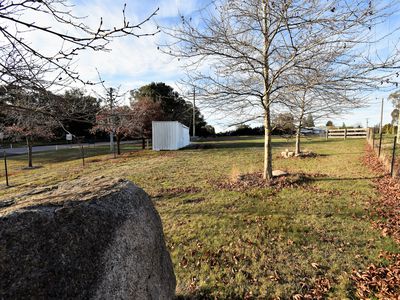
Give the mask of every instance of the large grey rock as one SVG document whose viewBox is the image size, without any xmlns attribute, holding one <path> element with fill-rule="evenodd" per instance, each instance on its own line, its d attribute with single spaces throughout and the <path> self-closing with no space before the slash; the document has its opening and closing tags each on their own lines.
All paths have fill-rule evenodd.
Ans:
<svg viewBox="0 0 400 300">
<path fill-rule="evenodd" d="M 97 178 L 88 180 L 78 180 L 60 185 L 34 191 L 6 201 L 0 207 L 0 299 L 170 299 L 174 297 L 176 282 L 170 257 L 165 245 L 161 221 L 147 194 L 129 181 L 104 178 Z"/>
</svg>

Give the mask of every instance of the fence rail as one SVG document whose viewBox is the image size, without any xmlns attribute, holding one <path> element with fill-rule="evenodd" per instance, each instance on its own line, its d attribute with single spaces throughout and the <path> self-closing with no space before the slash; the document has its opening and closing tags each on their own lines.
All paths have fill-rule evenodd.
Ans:
<svg viewBox="0 0 400 300">
<path fill-rule="evenodd" d="M 344 139 L 351 138 L 366 138 L 368 133 L 368 129 L 366 128 L 356 128 L 348 129 L 344 128 L 346 129 L 328 129 L 326 132 L 326 138 L 340 138 Z"/>
</svg>

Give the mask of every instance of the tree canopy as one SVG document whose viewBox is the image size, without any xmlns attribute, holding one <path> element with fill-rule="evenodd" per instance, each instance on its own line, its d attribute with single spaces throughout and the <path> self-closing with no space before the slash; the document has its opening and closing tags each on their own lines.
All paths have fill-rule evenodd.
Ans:
<svg viewBox="0 0 400 300">
<path fill-rule="evenodd" d="M 142 101 L 144 99 L 149 99 L 160 104 L 163 114 L 164 120 L 171 121 L 178 121 L 189 127 L 190 133 L 192 135 L 193 111 L 193 104 L 189 101 L 186 100 L 170 86 L 161 82 L 157 83 L 153 82 L 138 89 L 131 92 L 131 106 L 138 102 Z M 196 133 L 208 132 L 205 127 L 207 124 L 198 107 L 197 106 L 195 111 L 196 127 Z"/>
</svg>

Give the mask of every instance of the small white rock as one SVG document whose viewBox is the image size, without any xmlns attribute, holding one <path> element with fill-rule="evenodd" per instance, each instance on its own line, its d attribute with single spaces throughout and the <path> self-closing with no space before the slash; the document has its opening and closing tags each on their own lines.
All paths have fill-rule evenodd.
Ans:
<svg viewBox="0 0 400 300">
<path fill-rule="evenodd" d="M 284 171 L 280 170 L 273 170 L 272 173 L 273 177 L 277 177 L 284 176 L 288 175 L 288 173 Z"/>
</svg>

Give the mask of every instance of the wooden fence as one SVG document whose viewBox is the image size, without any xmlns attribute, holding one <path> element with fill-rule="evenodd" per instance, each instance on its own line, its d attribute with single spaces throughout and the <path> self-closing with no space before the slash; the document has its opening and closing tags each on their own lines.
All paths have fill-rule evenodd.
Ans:
<svg viewBox="0 0 400 300">
<path fill-rule="evenodd" d="M 326 132 L 326 139 L 331 138 L 340 138 L 344 139 L 351 138 L 367 138 L 368 133 L 368 129 L 366 128 L 356 128 L 348 129 L 344 128 L 346 129 L 328 129 Z"/>
</svg>

